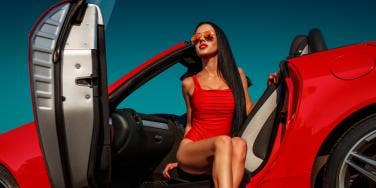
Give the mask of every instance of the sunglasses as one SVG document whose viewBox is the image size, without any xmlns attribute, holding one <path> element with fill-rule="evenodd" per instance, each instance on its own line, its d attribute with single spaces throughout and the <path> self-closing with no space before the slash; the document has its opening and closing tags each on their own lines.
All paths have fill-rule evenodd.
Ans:
<svg viewBox="0 0 376 188">
<path fill-rule="evenodd" d="M 201 33 L 195 33 L 191 38 L 192 43 L 197 44 L 201 37 L 202 36 L 204 37 L 206 41 L 212 41 L 214 39 L 215 35 L 215 33 L 214 32 L 209 30 L 210 31 L 206 31 Z"/>
</svg>

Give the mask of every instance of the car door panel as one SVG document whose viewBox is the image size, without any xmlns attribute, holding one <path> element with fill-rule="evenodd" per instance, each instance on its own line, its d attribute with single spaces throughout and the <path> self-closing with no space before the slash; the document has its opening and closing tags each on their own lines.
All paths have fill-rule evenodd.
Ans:
<svg viewBox="0 0 376 188">
<path fill-rule="evenodd" d="M 30 48 L 29 63 L 34 113 L 37 124 L 41 146 L 47 166 L 52 187 L 83 187 L 101 185 L 102 180 L 106 180 L 106 174 L 97 180 L 96 176 L 108 168 L 109 162 L 102 160 L 109 160 L 109 140 L 107 82 L 105 65 L 104 28 L 100 8 L 92 4 L 87 4 L 83 1 L 65 2 L 61 6 L 54 6 L 37 24 L 30 34 L 29 42 Z"/>
</svg>

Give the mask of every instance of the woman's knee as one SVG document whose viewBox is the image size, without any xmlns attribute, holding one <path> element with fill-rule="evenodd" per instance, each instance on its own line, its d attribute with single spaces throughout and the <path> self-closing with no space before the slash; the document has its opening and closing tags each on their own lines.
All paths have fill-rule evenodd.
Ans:
<svg viewBox="0 0 376 188">
<path fill-rule="evenodd" d="M 240 158 L 241 160 L 245 160 L 245 158 L 247 150 L 247 144 L 245 140 L 239 137 L 235 137 L 231 139 L 232 143 L 233 152 L 233 156 L 236 157 Z"/>
<path fill-rule="evenodd" d="M 182 141 L 179 146 L 176 154 L 176 157 L 178 164 L 184 164 L 186 163 L 185 159 L 186 157 L 185 150 L 184 152 L 186 145 L 187 144 L 182 142 L 184 141 Z"/>
<path fill-rule="evenodd" d="M 179 165 L 180 164 L 187 164 L 189 160 L 189 155 L 187 155 L 186 148 L 180 146 L 177 151 L 176 155 L 176 159 Z"/>
<path fill-rule="evenodd" d="M 222 150 L 231 150 L 232 148 L 232 144 L 231 137 L 225 135 L 221 135 L 221 136 L 216 137 L 214 144 L 215 151 Z"/>
</svg>

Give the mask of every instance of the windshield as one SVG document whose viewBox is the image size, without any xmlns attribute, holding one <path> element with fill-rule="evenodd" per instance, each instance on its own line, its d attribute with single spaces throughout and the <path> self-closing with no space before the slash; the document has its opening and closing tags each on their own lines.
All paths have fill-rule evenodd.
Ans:
<svg viewBox="0 0 376 188">
<path fill-rule="evenodd" d="M 103 19 L 105 25 L 108 25 L 108 23 L 111 17 L 112 12 L 116 2 L 116 0 L 87 0 L 87 2 L 91 4 L 95 4 L 99 6 L 102 12 L 103 17 L 104 21 Z"/>
</svg>

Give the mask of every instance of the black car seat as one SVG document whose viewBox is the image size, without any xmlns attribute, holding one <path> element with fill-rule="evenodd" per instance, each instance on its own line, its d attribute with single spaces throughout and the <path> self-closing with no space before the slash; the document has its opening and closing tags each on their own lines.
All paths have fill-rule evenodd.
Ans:
<svg viewBox="0 0 376 188">
<path fill-rule="evenodd" d="M 316 29 L 311 29 L 308 35 L 309 36 L 303 35 L 299 35 L 294 38 L 291 44 L 288 58 L 298 57 L 299 56 L 308 54 L 322 51 L 327 50 L 327 47 L 322 34 L 320 30 L 315 28 Z"/>
<path fill-rule="evenodd" d="M 214 187 L 214 183 L 212 181 L 211 175 L 206 174 L 198 175 L 193 175 L 185 172 L 179 168 L 176 168 L 170 171 L 171 178 L 169 182 L 170 186 L 173 187 L 198 187 L 207 188 Z"/>
</svg>

